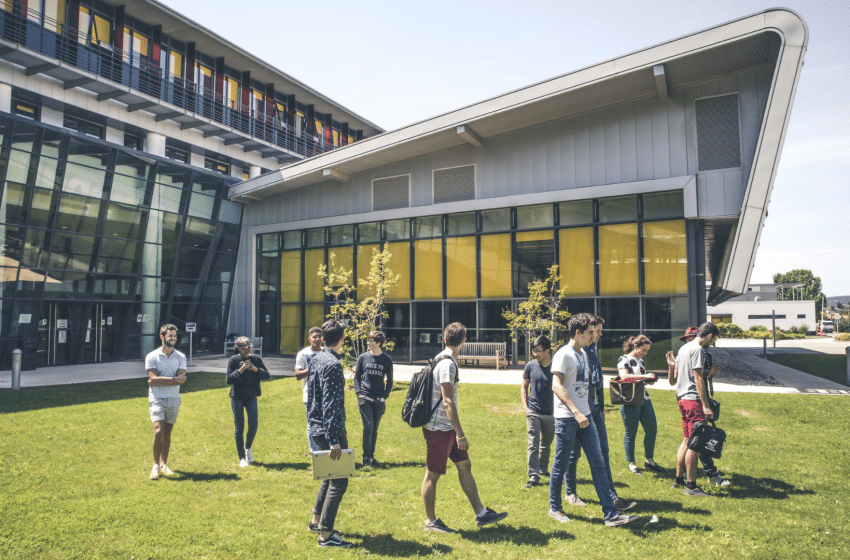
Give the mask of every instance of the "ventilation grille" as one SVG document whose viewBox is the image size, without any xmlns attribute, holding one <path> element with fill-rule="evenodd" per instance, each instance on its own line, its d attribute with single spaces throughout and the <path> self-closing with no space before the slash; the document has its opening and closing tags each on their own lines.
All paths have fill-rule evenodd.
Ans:
<svg viewBox="0 0 850 560">
<path fill-rule="evenodd" d="M 373 211 L 403 208 L 409 206 L 409 175 L 400 176 L 373 180 Z"/>
<path fill-rule="evenodd" d="M 433 174 L 434 203 L 441 203 L 465 200 L 470 200 L 475 198 L 475 165 L 468 165 L 466 166 L 435 170 Z"/>
<path fill-rule="evenodd" d="M 695 104 L 699 171 L 705 171 L 741 167 L 738 96 L 734 94 L 697 100 Z"/>
</svg>

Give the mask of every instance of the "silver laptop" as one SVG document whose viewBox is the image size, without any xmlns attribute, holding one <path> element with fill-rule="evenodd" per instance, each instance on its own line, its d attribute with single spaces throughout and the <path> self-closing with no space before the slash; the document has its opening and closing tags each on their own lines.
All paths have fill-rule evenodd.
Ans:
<svg viewBox="0 0 850 560">
<path fill-rule="evenodd" d="M 340 458 L 336 460 L 331 460 L 329 450 L 311 452 L 313 463 L 313 479 L 318 480 L 345 478 L 349 478 L 354 476 L 355 472 L 355 465 L 353 449 L 342 449 Z"/>
</svg>

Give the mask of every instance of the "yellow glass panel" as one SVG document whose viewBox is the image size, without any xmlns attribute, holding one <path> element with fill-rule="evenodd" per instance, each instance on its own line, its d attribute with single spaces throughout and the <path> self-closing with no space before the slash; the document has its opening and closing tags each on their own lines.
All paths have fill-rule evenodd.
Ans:
<svg viewBox="0 0 850 560">
<path fill-rule="evenodd" d="M 308 330 L 315 326 L 320 327 L 327 320 L 325 314 L 325 308 L 324 304 L 307 304 L 305 307 L 305 324 L 303 329 L 304 339 L 306 342 Z"/>
<path fill-rule="evenodd" d="M 685 220 L 671 220 L 659 222 L 648 222 L 643 224 L 644 248 L 644 285 L 646 294 L 687 294 L 687 260 Z"/>
<path fill-rule="evenodd" d="M 333 145 L 335 146 L 339 146 L 340 144 L 340 134 L 338 130 L 332 130 L 333 140 Z"/>
<path fill-rule="evenodd" d="M 92 44 L 97 44 L 99 43 L 107 45 L 111 44 L 111 22 L 101 16 L 96 14 L 94 17 L 94 23 L 93 30 L 96 32 L 92 34 L 91 40 Z"/>
<path fill-rule="evenodd" d="M 447 298 L 476 298 L 477 282 L 477 268 L 476 239 L 473 235 L 469 237 L 446 238 L 446 262 Z"/>
<path fill-rule="evenodd" d="M 590 296 L 594 294 L 593 227 L 562 229 L 559 234 L 559 270 L 561 287 L 566 287 L 569 296 Z"/>
<path fill-rule="evenodd" d="M 379 245 L 374 244 L 368 245 L 359 245 L 357 248 L 357 260 L 356 285 L 358 290 L 357 295 L 359 299 L 374 295 L 371 291 L 367 292 L 365 288 L 360 285 L 360 279 L 367 279 L 371 266 L 371 262 L 373 255 L 373 251 L 380 251 Z"/>
<path fill-rule="evenodd" d="M 637 223 L 600 226 L 598 230 L 599 234 L 599 295 L 634 295 L 639 293 Z"/>
<path fill-rule="evenodd" d="M 289 251 L 281 253 L 281 285 L 280 290 L 282 301 L 287 302 L 301 302 L 301 251 Z"/>
<path fill-rule="evenodd" d="M 57 0 L 53 2 L 48 1 L 45 5 L 45 19 L 44 24 L 47 29 L 58 33 L 62 33 L 66 15 L 66 0 Z M 13 4 L 13 0 L 3 0 L 4 4 L 4 8 L 10 11 Z"/>
<path fill-rule="evenodd" d="M 322 137 L 323 125 L 320 121 L 316 119 L 315 122 L 317 136 Z"/>
<path fill-rule="evenodd" d="M 335 261 L 335 269 L 339 271 L 343 270 L 352 272 L 352 273 L 349 277 L 348 283 L 351 285 L 355 285 L 353 275 L 353 248 L 351 247 L 337 247 L 328 250 L 328 260 L 329 268 L 331 265 L 331 253 L 333 253 Z"/>
<path fill-rule="evenodd" d="M 3 4 L 3 9 L 8 12 L 12 13 L 13 12 L 14 2 L 13 0 L 1 0 Z"/>
<path fill-rule="evenodd" d="M 546 240 L 553 240 L 553 234 L 551 230 L 547 230 L 543 231 L 517 232 L 516 237 L 517 242 L 539 241 Z"/>
<path fill-rule="evenodd" d="M 293 305 L 281 305 L 280 330 L 280 352 L 284 354 L 296 354 L 300 349 L 301 344 L 299 335 L 301 331 L 300 314 L 300 305 L 295 304 Z"/>
<path fill-rule="evenodd" d="M 170 54 L 170 72 L 177 78 L 183 78 L 183 55 L 171 49 Z"/>
<path fill-rule="evenodd" d="M 399 275 L 399 282 L 387 294 L 387 300 L 394 301 L 406 301 L 410 299 L 410 247 L 408 242 L 387 243 L 388 250 L 391 255 L 388 265 L 390 273 Z"/>
<path fill-rule="evenodd" d="M 149 56 L 149 38 L 139 35 L 137 31 L 133 36 L 133 51 L 145 57 Z"/>
<path fill-rule="evenodd" d="M 348 144 L 353 144 L 355 142 L 355 138 L 351 136 L 349 136 L 348 139 Z"/>
<path fill-rule="evenodd" d="M 414 279 L 414 287 L 415 299 L 442 299 L 442 277 L 443 273 L 442 258 L 442 239 L 417 240 L 414 245 L 415 272 Z"/>
<path fill-rule="evenodd" d="M 497 234 L 495 235 L 482 235 L 480 241 L 480 251 L 481 298 L 511 297 L 511 234 Z"/>
<path fill-rule="evenodd" d="M 237 81 L 229 77 L 226 77 L 227 97 L 227 102 L 229 107 L 234 109 L 238 108 L 240 104 L 239 99 L 239 86 Z"/>
<path fill-rule="evenodd" d="M 305 251 L 304 258 L 304 300 L 308 302 L 315 302 L 324 301 L 325 295 L 323 288 L 323 280 L 318 276 L 319 266 L 325 263 L 324 254 L 324 249 L 314 249 Z"/>
</svg>

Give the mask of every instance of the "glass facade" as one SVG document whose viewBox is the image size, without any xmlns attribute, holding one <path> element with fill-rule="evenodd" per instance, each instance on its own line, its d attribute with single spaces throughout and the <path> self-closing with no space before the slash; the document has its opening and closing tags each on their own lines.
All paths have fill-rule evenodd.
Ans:
<svg viewBox="0 0 850 560">
<path fill-rule="evenodd" d="M 392 257 L 389 268 L 402 279 L 387 299 L 390 317 L 383 326 L 396 347 L 392 354 L 399 361 L 420 361 L 438 352 L 443 325 L 459 320 L 469 328 L 468 341 L 507 341 L 510 361 L 525 362 L 524 344 L 512 345 L 501 312 L 513 308 L 527 295 L 527 283 L 546 276 L 552 264 L 560 264 L 560 283 L 567 288 L 568 299 L 564 303 L 571 312 L 595 312 L 607 320 L 601 349 L 607 363 L 614 361 L 624 339 L 641 331 L 655 342 L 648 364 L 664 366 L 664 354 L 688 324 L 686 232 L 681 191 L 670 192 L 421 217 L 387 222 L 283 232 L 261 236 L 258 251 L 261 323 L 278 316 L 281 324 L 271 339 L 280 341 L 280 353 L 293 354 L 305 344 L 306 330 L 321 323 L 328 306 L 317 271 L 333 252 L 336 262 L 354 271 L 353 283 L 368 274 L 372 251 L 388 246 Z M 307 239 L 307 247 L 285 243 L 285 239 Z"/>
<path fill-rule="evenodd" d="M 170 321 L 183 331 L 187 321 L 197 323 L 193 347 L 195 354 L 220 353 L 225 332 L 241 227 L 242 205 L 226 200 L 226 188 L 236 180 L 72 133 L 56 130 L 16 117 L 0 117 L 0 279 L 3 288 L 0 303 L 0 350 L 4 367 L 9 367 L 13 348 L 24 349 L 25 360 L 36 366 L 89 363 L 141 358 L 157 344 L 156 335 L 159 325 Z M 280 276 L 259 289 L 270 299 L 279 301 Z M 177 347 L 188 351 L 189 337 L 181 333 Z M 271 269 L 280 273 L 280 263 Z"/>
</svg>

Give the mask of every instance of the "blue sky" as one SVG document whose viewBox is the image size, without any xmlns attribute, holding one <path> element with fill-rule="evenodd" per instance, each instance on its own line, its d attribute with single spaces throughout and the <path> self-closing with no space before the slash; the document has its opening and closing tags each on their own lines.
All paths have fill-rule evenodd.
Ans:
<svg viewBox="0 0 850 560">
<path fill-rule="evenodd" d="M 387 130 L 390 130 L 570 71 L 778 5 L 748 0 L 677 0 L 590 2 L 567 0 L 478 1 L 326 0 L 319 2 L 252 0 L 239 17 L 230 2 L 215 0 L 167 0 L 169 6 Z M 778 4 L 801 13 L 809 28 L 809 45 L 751 282 L 771 282 L 773 274 L 797 268 L 811 269 L 822 281 L 827 296 L 850 295 L 850 245 L 846 234 L 850 218 L 850 2 L 846 0 L 786 0 Z"/>
</svg>

